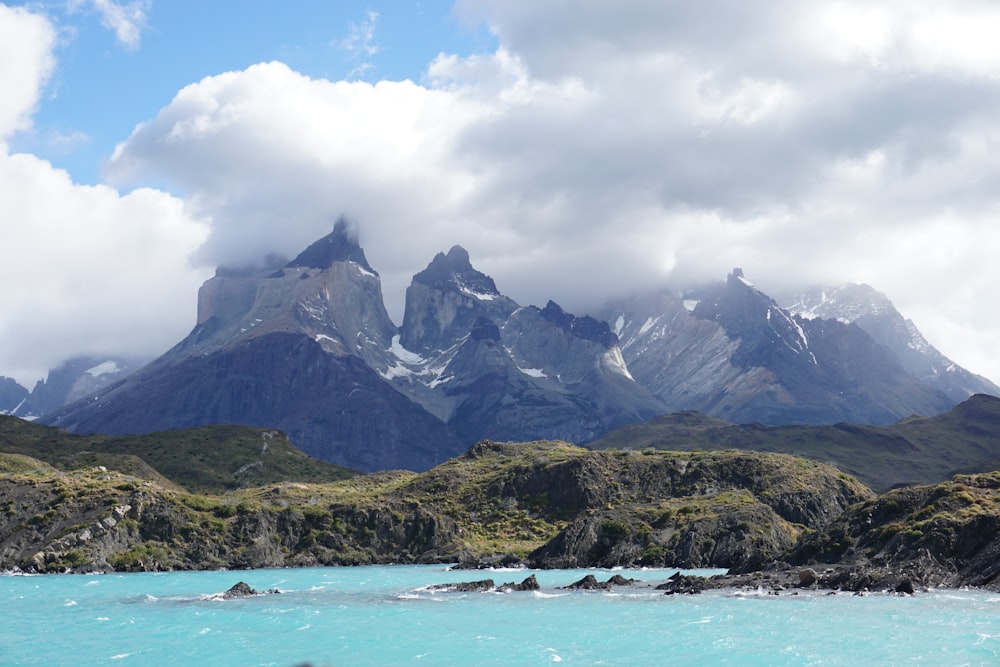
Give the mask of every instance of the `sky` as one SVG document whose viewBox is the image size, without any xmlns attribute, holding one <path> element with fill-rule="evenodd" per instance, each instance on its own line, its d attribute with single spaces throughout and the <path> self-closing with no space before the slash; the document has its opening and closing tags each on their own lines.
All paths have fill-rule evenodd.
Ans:
<svg viewBox="0 0 1000 667">
<path fill-rule="evenodd" d="M 1000 5 L 990 0 L 702 0 L 487 0 L 366 2 L 317 0 L 53 0 L 0 2 L 0 372 L 29 387 L 64 359 L 80 354 L 156 356 L 183 338 L 194 325 L 198 287 L 220 266 L 252 266 L 271 253 L 292 257 L 344 216 L 356 221 L 369 263 L 379 272 L 389 314 L 400 324 L 406 285 L 438 253 L 460 244 L 503 293 L 524 305 L 555 301 L 572 313 L 596 311 L 609 297 L 724 278 L 736 266 L 764 292 L 864 281 L 884 293 L 941 351 L 968 369 L 1000 382 L 1000 261 Z"/>
</svg>

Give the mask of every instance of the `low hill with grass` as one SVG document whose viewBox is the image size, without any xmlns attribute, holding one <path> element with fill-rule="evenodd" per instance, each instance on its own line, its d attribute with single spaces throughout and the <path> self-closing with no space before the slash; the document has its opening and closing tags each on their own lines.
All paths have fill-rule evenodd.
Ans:
<svg viewBox="0 0 1000 667">
<path fill-rule="evenodd" d="M 897 489 L 855 506 L 838 519 L 804 538 L 788 557 L 792 563 L 835 562 L 851 566 L 837 572 L 841 580 L 828 583 L 855 590 L 884 588 L 883 582 L 898 579 L 902 572 L 915 584 L 938 586 L 995 586 L 1000 577 L 1000 472 L 956 476 L 942 483 Z"/>
<path fill-rule="evenodd" d="M 877 490 L 885 490 L 898 485 L 937 483 L 959 472 L 981 472 L 991 470 L 1000 459 L 1000 398 L 981 394 L 970 398 L 950 411 L 933 417 L 910 417 L 890 426 L 871 426 L 840 424 L 826 426 L 767 426 L 760 424 L 736 424 L 692 412 L 681 412 L 661 416 L 642 424 L 622 427 L 589 444 L 590 448 L 638 450 L 649 448 L 683 451 L 731 449 L 788 453 L 832 464 Z"/>
<path fill-rule="evenodd" d="M 355 476 L 356 472 L 309 457 L 292 445 L 283 433 L 270 429 L 227 425 L 205 426 L 133 436 L 78 435 L 8 416 L 0 416 L 0 452 L 25 455 L 47 463 L 58 469 L 69 470 L 101 466 L 143 479 L 152 480 L 166 488 L 174 486 L 191 492 L 214 493 L 284 481 L 327 482 Z"/>
<path fill-rule="evenodd" d="M 321 484 L 286 482 L 230 491 L 222 495 L 189 493 L 114 471 L 95 468 L 58 470 L 20 455 L 5 455 L 0 481 L 0 567 L 44 571 L 203 569 L 375 563 L 462 562 L 470 566 L 503 561 L 542 567 L 637 565 L 677 565 L 689 567 L 754 567 L 786 552 L 807 532 L 821 528 L 853 504 L 874 497 L 866 487 L 832 467 L 785 455 L 732 452 L 705 453 L 593 451 L 558 442 L 518 443 L 485 442 L 425 473 L 387 472 Z"/>
</svg>

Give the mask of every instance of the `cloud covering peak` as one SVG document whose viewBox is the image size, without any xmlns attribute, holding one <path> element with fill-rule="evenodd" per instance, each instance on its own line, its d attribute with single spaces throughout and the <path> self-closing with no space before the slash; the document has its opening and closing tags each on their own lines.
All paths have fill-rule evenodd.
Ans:
<svg viewBox="0 0 1000 667">
<path fill-rule="evenodd" d="M 176 224 L 192 231 L 192 262 L 201 269 L 263 262 L 271 253 L 292 257 L 324 234 L 341 214 L 358 221 L 366 255 L 381 275 L 389 312 L 399 321 L 405 285 L 436 253 L 459 243 L 506 294 L 524 304 L 555 301 L 582 315 L 612 294 L 721 277 L 738 265 L 765 291 L 795 284 L 866 282 L 887 293 L 942 351 L 973 370 L 1000 378 L 1000 366 L 988 351 L 1000 343 L 1000 317 L 986 308 L 1000 279 L 991 251 L 1000 245 L 996 216 L 1000 120 L 1000 48 L 992 37 L 1000 26 L 1000 7 L 979 1 L 812 2 L 745 0 L 597 2 L 460 0 L 454 12 L 470 23 L 486 22 L 499 43 L 494 51 L 465 57 L 444 53 L 428 64 L 420 81 L 339 81 L 307 76 L 276 60 L 209 76 L 185 87 L 119 145 L 106 166 L 109 182 L 124 188 L 163 183 L 180 202 Z M 189 280 L 197 273 L 175 256 L 177 273 Z"/>
</svg>

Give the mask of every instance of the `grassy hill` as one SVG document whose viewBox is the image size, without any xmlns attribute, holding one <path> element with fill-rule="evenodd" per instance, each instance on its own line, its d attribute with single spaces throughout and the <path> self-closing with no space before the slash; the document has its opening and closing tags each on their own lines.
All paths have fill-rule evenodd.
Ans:
<svg viewBox="0 0 1000 667">
<path fill-rule="evenodd" d="M 1000 458 L 1000 398 L 977 394 L 947 413 L 931 417 L 911 417 L 890 426 L 868 426 L 848 424 L 825 426 L 767 426 L 759 424 L 735 424 L 687 411 L 661 416 L 643 424 L 622 427 L 589 444 L 594 449 L 622 449 L 641 450 L 647 448 L 685 451 L 730 449 L 789 453 L 832 464 L 879 491 L 899 485 L 937 483 L 959 472 L 983 472 L 991 470 Z"/>
<path fill-rule="evenodd" d="M 542 567 L 676 564 L 689 567 L 755 567 L 789 550 L 800 536 L 839 516 L 848 506 L 874 497 L 869 489 L 834 468 L 792 456 L 729 451 L 708 453 L 593 451 L 558 442 L 514 443 L 485 442 L 421 475 L 397 470 L 320 484 L 282 482 L 215 495 L 183 492 L 96 467 L 62 471 L 19 454 L 0 455 L 0 566 L 45 571 L 76 569 L 155 570 L 463 561 L 474 564 L 509 557 Z"/>
<path fill-rule="evenodd" d="M 140 478 L 152 480 L 167 488 L 174 486 L 196 493 L 214 493 L 284 481 L 319 483 L 339 480 L 355 476 L 356 472 L 311 458 L 293 446 L 283 433 L 269 429 L 227 425 L 205 426 L 132 436 L 78 435 L 8 416 L 0 416 L 0 452 L 29 456 L 62 470 L 70 470 L 101 466 Z"/>
</svg>

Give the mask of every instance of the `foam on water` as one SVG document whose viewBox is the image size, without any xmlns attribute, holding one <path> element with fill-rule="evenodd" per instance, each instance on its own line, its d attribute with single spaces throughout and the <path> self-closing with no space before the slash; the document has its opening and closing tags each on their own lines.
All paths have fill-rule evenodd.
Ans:
<svg viewBox="0 0 1000 667">
<path fill-rule="evenodd" d="M 612 573 L 600 570 L 520 572 L 536 575 L 543 590 L 527 593 L 453 593 L 425 590 L 428 585 L 474 580 L 483 574 L 434 566 L 375 567 L 90 576 L 0 577 L 0 606 L 9 611 L 0 627 L 0 663 L 98 665 L 112 660 L 126 664 L 296 665 L 402 665 L 417 662 L 430 665 L 649 664 L 816 665 L 891 664 L 1000 664 L 1000 599 L 994 592 L 934 591 L 910 597 L 813 593 L 775 595 L 713 590 L 696 596 L 666 596 L 652 588 L 676 570 L 633 570 L 627 575 L 642 581 L 637 586 L 606 592 L 559 589 L 591 573 L 603 581 Z M 257 590 L 279 588 L 283 593 L 220 601 L 217 596 L 241 579 Z"/>
</svg>

